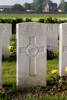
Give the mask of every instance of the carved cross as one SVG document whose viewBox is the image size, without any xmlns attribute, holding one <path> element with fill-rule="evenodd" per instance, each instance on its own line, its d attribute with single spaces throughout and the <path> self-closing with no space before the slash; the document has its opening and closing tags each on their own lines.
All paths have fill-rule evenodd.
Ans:
<svg viewBox="0 0 67 100">
<path fill-rule="evenodd" d="M 39 53 L 44 53 L 45 50 L 43 49 L 45 49 L 44 46 L 40 47 L 36 46 L 36 37 L 32 36 L 34 37 L 29 37 L 29 43 L 26 47 L 22 47 L 18 50 L 21 50 L 18 52 L 23 53 L 25 53 L 28 57 L 29 55 L 29 75 L 32 76 L 36 75 L 37 74 L 36 69 L 36 55 L 37 57 Z"/>
</svg>

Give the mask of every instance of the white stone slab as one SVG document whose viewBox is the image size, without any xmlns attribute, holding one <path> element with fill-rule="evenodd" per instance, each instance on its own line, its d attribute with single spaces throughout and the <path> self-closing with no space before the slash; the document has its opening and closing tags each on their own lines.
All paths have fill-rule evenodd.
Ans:
<svg viewBox="0 0 67 100">
<path fill-rule="evenodd" d="M 2 34 L 0 32 L 0 88 L 2 85 L 2 66 L 1 68 L 2 62 Z"/>
<path fill-rule="evenodd" d="M 12 28 L 11 24 L 0 24 L 0 27 L 2 27 L 4 36 L 3 45 L 2 54 L 4 58 L 8 58 L 9 57 L 9 53 L 8 46 L 10 45 L 10 41 L 12 34 Z"/>
<path fill-rule="evenodd" d="M 31 22 L 27 22 L 29 23 L 23 23 L 17 24 L 17 86 L 21 88 L 32 87 L 39 85 L 41 86 L 45 86 L 46 84 L 46 54 L 47 56 L 46 49 L 46 44 L 47 46 L 46 39 L 47 25 L 39 23 Z"/>
<path fill-rule="evenodd" d="M 2 49 L 3 39 L 3 35 L 2 30 L 3 32 L 2 27 L 0 27 L 0 88 L 2 85 Z"/>
<path fill-rule="evenodd" d="M 50 51 L 57 50 L 57 43 L 59 32 L 59 24 L 47 24 L 47 49 Z"/>
<path fill-rule="evenodd" d="M 8 34 L 6 33 L 10 32 L 9 29 L 10 31 L 10 26 L 12 25 L 8 24 L 1 24 L 0 22 L 0 88 L 2 85 L 2 64 L 1 66 L 2 62 L 2 51 L 4 44 L 5 41 L 5 45 L 7 48 L 8 49 L 7 45 L 5 37 L 6 38 L 8 39 Z"/>
<path fill-rule="evenodd" d="M 65 69 L 67 66 L 67 23 L 63 23 L 65 24 L 60 24 L 60 42 L 59 55 L 60 55 L 59 58 L 59 72 L 60 76 L 62 76 L 67 75 L 67 71 L 66 73 Z"/>
</svg>

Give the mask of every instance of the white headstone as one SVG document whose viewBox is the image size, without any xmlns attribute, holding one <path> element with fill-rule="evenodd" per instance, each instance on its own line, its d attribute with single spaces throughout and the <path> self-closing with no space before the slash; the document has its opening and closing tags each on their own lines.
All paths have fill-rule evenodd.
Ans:
<svg viewBox="0 0 67 100">
<path fill-rule="evenodd" d="M 67 72 L 65 70 L 67 67 L 67 23 L 63 23 L 65 24 L 60 24 L 60 42 L 59 55 L 60 55 L 59 58 L 59 72 L 60 76 L 62 76 L 67 75 Z"/>
<path fill-rule="evenodd" d="M 18 87 L 22 88 L 31 87 L 38 86 L 36 85 L 45 86 L 46 84 L 46 54 L 47 56 L 46 51 L 46 44 L 47 46 L 46 39 L 46 33 L 47 29 L 46 31 L 47 27 L 46 29 L 47 26 L 44 24 L 32 22 L 27 22 L 29 23 L 23 23 L 17 24 L 17 83 Z"/>
<path fill-rule="evenodd" d="M 6 37 L 8 37 L 7 31 L 8 33 L 10 30 L 10 26 L 12 25 L 8 24 L 0 24 L 0 88 L 2 85 L 2 65 L 1 67 L 2 59 L 2 53 L 3 43 L 6 42 L 5 36 Z M 5 43 L 6 47 L 7 45 L 6 44 L 8 43 Z M 8 50 L 8 47 L 7 48 Z"/>
<path fill-rule="evenodd" d="M 3 45 L 2 54 L 4 58 L 8 58 L 9 57 L 9 53 L 8 46 L 10 45 L 10 41 L 12 34 L 12 28 L 10 24 L 5 24 L 1 24 L 1 27 L 3 25 L 3 32 L 4 36 Z M 5 26 L 6 26 L 6 27 L 5 28 Z"/>
<path fill-rule="evenodd" d="M 47 24 L 47 49 L 50 51 L 57 50 L 57 43 L 59 32 L 59 24 Z"/>
<path fill-rule="evenodd" d="M 1 26 L 0 29 L 0 88 L 2 85 L 2 66 L 1 68 L 2 60 L 2 42 L 3 36 Z"/>
</svg>

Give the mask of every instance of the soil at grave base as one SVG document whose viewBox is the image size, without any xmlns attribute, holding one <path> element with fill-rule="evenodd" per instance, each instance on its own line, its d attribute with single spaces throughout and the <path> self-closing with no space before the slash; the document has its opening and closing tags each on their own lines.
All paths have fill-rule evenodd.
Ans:
<svg viewBox="0 0 67 100">
<path fill-rule="evenodd" d="M 57 86 L 55 85 L 50 85 L 46 87 L 41 88 L 43 87 L 38 87 L 26 89 L 16 91 L 16 90 L 9 87 L 4 87 L 0 89 L 0 94 L 6 95 L 5 94 L 7 95 L 7 98 L 13 98 L 14 99 L 15 98 L 16 99 L 17 97 L 17 100 L 19 100 L 23 98 L 25 99 L 25 98 L 34 96 L 35 97 L 51 96 L 67 96 L 67 86 L 64 85 L 66 84 L 62 84 L 61 81 Z M 11 100 L 13 99 L 10 99 Z M 9 100 L 9 99 L 8 99 L 8 100 Z"/>
</svg>

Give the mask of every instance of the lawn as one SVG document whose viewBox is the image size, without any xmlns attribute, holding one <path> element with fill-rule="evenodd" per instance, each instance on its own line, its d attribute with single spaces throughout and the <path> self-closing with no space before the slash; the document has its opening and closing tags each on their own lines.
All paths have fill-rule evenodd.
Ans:
<svg viewBox="0 0 67 100">
<path fill-rule="evenodd" d="M 16 62 L 14 61 L 4 61 L 2 64 L 3 68 L 2 66 L 2 73 L 3 85 L 12 85 L 16 84 Z"/>
<path fill-rule="evenodd" d="M 59 62 L 58 58 L 55 58 L 51 60 L 47 60 L 47 86 L 45 87 L 38 87 L 22 90 L 22 91 L 17 89 L 16 84 L 16 61 L 12 61 L 8 60 L 7 61 L 3 61 L 2 66 L 2 77 L 3 87 L 0 91 L 0 100 L 67 100 L 67 98 L 65 97 L 67 94 L 67 85 L 66 87 L 62 85 L 63 86 L 59 87 L 58 82 L 57 75 L 54 75 L 51 74 L 51 71 L 55 69 L 58 69 L 58 65 L 59 67 L 58 62 Z M 56 78 L 55 80 L 54 76 L 56 77 Z"/>
<path fill-rule="evenodd" d="M 16 61 L 12 61 L 8 60 L 9 61 L 3 61 L 2 66 L 2 79 L 3 87 L 1 91 L 0 89 L 0 97 L 1 99 L 0 100 L 8 100 L 6 99 L 11 100 L 57 100 L 57 98 L 59 97 L 54 98 L 52 97 L 47 97 L 48 92 L 46 95 L 46 97 L 42 97 L 42 92 L 48 91 L 50 89 L 48 88 L 49 86 L 47 88 L 43 87 L 45 88 L 39 87 L 35 88 L 35 91 L 34 89 L 30 90 L 32 89 L 26 90 L 21 91 L 17 90 L 16 83 Z M 54 69 L 58 69 L 58 58 L 56 58 L 52 60 L 48 60 L 47 63 L 47 82 L 49 80 L 50 83 L 52 83 L 50 81 L 52 81 L 51 78 L 51 71 Z M 59 100 L 65 100 L 63 99 L 58 99 Z M 50 78 L 50 80 L 48 79 Z M 38 97 L 39 95 L 39 99 Z"/>
<path fill-rule="evenodd" d="M 0 12 L 0 18 L 15 17 L 19 17 L 17 18 L 21 17 L 28 18 L 37 18 L 44 17 L 48 17 L 61 18 L 67 18 L 67 14 L 1 14 Z"/>
<path fill-rule="evenodd" d="M 3 66 L 2 69 L 2 73 L 3 85 L 10 85 L 8 84 L 12 85 L 10 84 L 14 85 L 16 82 L 16 62 L 14 61 L 3 61 L 2 66 Z M 56 59 L 48 60 L 47 63 L 47 76 L 48 78 L 51 74 L 51 71 L 55 69 L 58 69 L 58 65 L 59 67 L 58 63 L 58 61 L 59 63 L 58 58 L 54 58 Z"/>
</svg>

